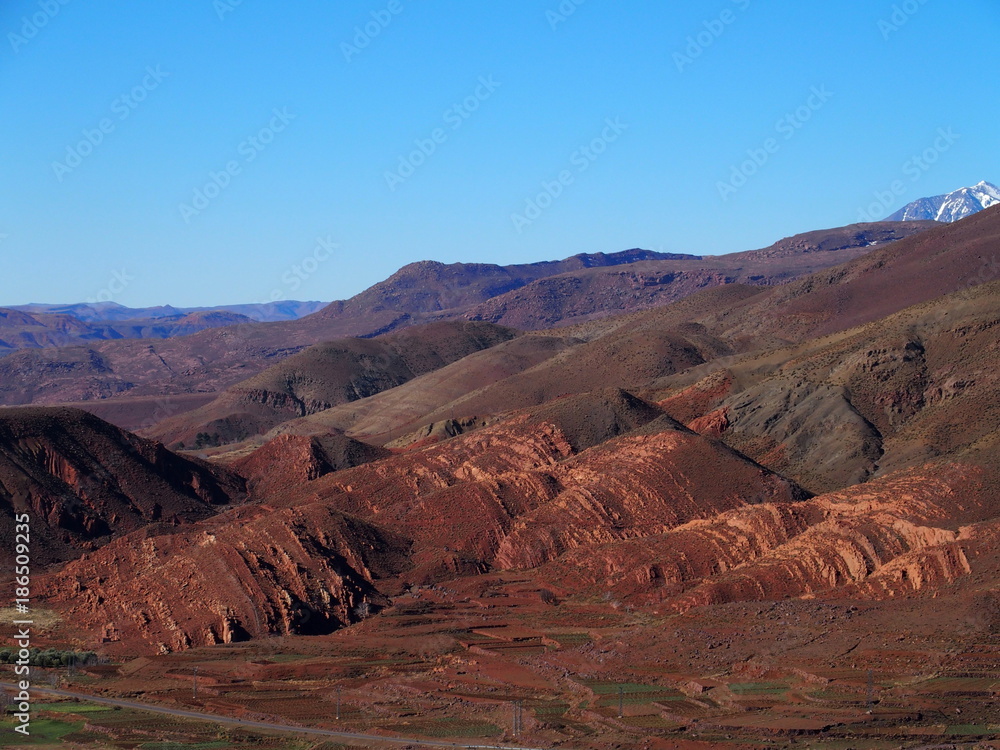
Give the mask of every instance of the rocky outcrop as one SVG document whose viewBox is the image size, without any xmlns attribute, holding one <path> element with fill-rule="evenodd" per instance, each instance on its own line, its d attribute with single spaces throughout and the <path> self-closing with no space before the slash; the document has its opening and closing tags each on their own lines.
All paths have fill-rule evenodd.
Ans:
<svg viewBox="0 0 1000 750">
<path fill-rule="evenodd" d="M 36 563 L 69 559 L 86 550 L 92 550 L 114 538 L 154 522 L 184 524 L 207 518 L 229 505 L 244 501 L 244 480 L 224 469 L 175 455 L 161 445 L 132 435 L 84 412 L 75 410 L 32 407 L 0 410 L 0 506 L 8 508 L 0 517 L 4 538 L 13 538 L 12 512 L 27 512 L 31 515 Z"/>
<path fill-rule="evenodd" d="M 576 547 L 647 535 L 746 504 L 796 500 L 805 496 L 799 488 L 741 457 L 723 445 L 690 432 L 647 403 L 619 390 L 563 399 L 436 445 L 327 477 L 316 482 L 312 494 L 336 508 L 399 531 L 415 541 L 415 576 L 433 579 L 456 570 L 476 572 L 492 568 L 532 568 Z"/>
<path fill-rule="evenodd" d="M 405 566 L 407 542 L 387 532 L 319 506 L 278 511 L 260 506 L 235 510 L 184 530 L 145 529 L 116 541 L 65 566 L 59 573 L 39 579 L 39 593 L 49 606 L 57 607 L 79 627 L 93 633 L 113 633 L 123 650 L 166 652 L 223 642 L 288 633 L 327 633 L 357 620 L 388 602 L 373 586 L 374 578 L 395 573 Z"/>
<path fill-rule="evenodd" d="M 525 569 L 536 567 L 574 548 L 588 548 L 615 540 L 646 537 L 669 531 L 694 519 L 707 518 L 734 508 L 781 499 L 788 502 L 802 497 L 798 488 L 729 451 L 723 446 L 687 432 L 668 430 L 656 434 L 614 439 L 561 464 L 552 474 L 564 489 L 554 499 L 517 519 L 497 551 L 496 566 L 503 568 Z"/>
<path fill-rule="evenodd" d="M 368 445 L 340 434 L 332 434 L 323 436 L 304 436 L 282 435 L 272 439 L 246 457 L 231 464 L 230 468 L 246 478 L 252 499 L 265 500 L 272 496 L 288 491 L 332 472 L 358 466 L 391 455 L 388 450 Z"/>
<path fill-rule="evenodd" d="M 560 590 L 603 592 L 637 603 L 663 603 L 675 610 L 741 601 L 768 600 L 824 594 L 839 589 L 872 598 L 944 583 L 971 572 L 968 559 L 969 536 L 947 525 L 957 512 L 987 517 L 994 511 L 976 483 L 977 470 L 970 466 L 945 472 L 927 468 L 803 502 L 740 507 L 709 519 L 693 521 L 666 532 L 630 541 L 607 544 L 570 554 L 540 570 L 541 578 Z"/>
</svg>

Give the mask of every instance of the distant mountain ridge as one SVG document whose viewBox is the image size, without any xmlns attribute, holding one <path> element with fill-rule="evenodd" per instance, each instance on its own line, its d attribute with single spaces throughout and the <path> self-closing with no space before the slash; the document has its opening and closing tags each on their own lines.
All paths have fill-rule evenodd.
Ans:
<svg viewBox="0 0 1000 750">
<path fill-rule="evenodd" d="M 661 306 L 703 289 L 737 283 L 770 287 L 861 256 L 884 244 L 934 229 L 935 222 L 886 222 L 818 231 L 783 239 L 768 249 L 706 258 L 633 249 L 617 253 L 578 254 L 562 260 L 510 266 L 423 261 L 405 266 L 392 276 L 348 300 L 334 302 L 321 311 L 297 320 L 268 323 L 245 322 L 162 339 L 78 340 L 53 350 L 53 343 L 17 341 L 18 327 L 12 318 L 5 333 L 0 309 L 0 405 L 115 401 L 118 405 L 100 412 L 127 429 L 150 425 L 149 400 L 171 395 L 167 409 L 156 403 L 157 420 L 207 404 L 190 396 L 224 391 L 311 345 L 350 337 L 371 338 L 416 325 L 451 320 L 478 320 L 530 331 Z M 64 320 L 83 326 L 69 315 Z M 25 314 L 10 310 L 11 317 Z"/>
<path fill-rule="evenodd" d="M 283 320 L 294 320 L 316 312 L 327 306 L 328 302 L 287 300 L 267 303 L 226 305 L 203 307 L 188 307 L 180 308 L 168 305 L 140 308 L 131 308 L 112 302 L 57 304 L 34 304 L 11 306 L 5 308 L 29 314 L 66 314 L 85 322 L 130 321 L 175 318 L 196 313 L 232 313 L 259 322 L 273 322 Z"/>
<path fill-rule="evenodd" d="M 36 349 L 69 346 L 124 339 L 164 339 L 193 334 L 206 329 L 253 323 L 249 317 L 226 311 L 191 312 L 152 318 L 137 319 L 85 321 L 69 313 L 28 313 L 17 309 L 0 308 L 0 355 L 22 349 Z"/>
<path fill-rule="evenodd" d="M 403 324 L 411 324 L 413 315 L 441 315 L 471 307 L 492 298 L 521 288 L 541 279 L 569 272 L 593 268 L 609 268 L 656 260 L 699 261 L 703 256 L 686 254 L 666 253 L 635 248 L 615 253 L 580 253 L 561 260 L 507 265 L 484 263 L 457 263 L 447 264 L 436 261 L 421 261 L 405 265 L 391 276 L 347 300 L 333 302 L 317 315 L 326 318 L 377 316 L 385 319 L 386 324 L 367 335 L 385 333 Z"/>
<path fill-rule="evenodd" d="M 130 339 L 161 340 L 190 335 L 209 329 L 251 324 L 295 321 L 326 307 L 327 303 L 315 302 L 284 301 L 280 302 L 201 308 L 176 308 L 168 305 L 149 308 L 128 308 L 112 302 L 65 304 L 32 304 L 0 309 L 0 356 L 22 349 L 42 349 L 93 344 L 97 342 Z"/>
<path fill-rule="evenodd" d="M 912 202 L 887 218 L 886 221 L 932 220 L 949 223 L 958 221 L 993 205 L 1000 204 L 1000 188 L 985 180 L 972 187 L 965 187 L 944 195 L 922 198 Z"/>
</svg>

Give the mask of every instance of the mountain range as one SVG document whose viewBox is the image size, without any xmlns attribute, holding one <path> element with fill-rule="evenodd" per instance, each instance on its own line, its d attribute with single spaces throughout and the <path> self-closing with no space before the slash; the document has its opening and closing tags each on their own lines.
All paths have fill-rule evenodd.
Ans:
<svg viewBox="0 0 1000 750">
<path fill-rule="evenodd" d="M 258 322 L 268 322 L 297 319 L 322 309 L 328 303 L 312 301 L 278 301 L 269 303 L 239 304 L 225 306 L 176 308 L 170 305 L 142 308 L 130 308 L 111 302 L 61 304 L 35 304 L 12 306 L 7 308 L 32 315 L 39 314 L 69 315 L 84 322 L 116 322 L 146 320 L 172 319 L 195 313 L 229 313 L 242 316 Z"/>
<path fill-rule="evenodd" d="M 962 188 L 947 194 L 926 198 L 922 198 L 910 203 L 887 218 L 887 221 L 904 221 L 929 220 L 950 223 L 960 220 L 991 206 L 1000 203 L 1000 188 L 986 181 L 982 181 L 975 186 Z"/>
<path fill-rule="evenodd" d="M 128 308 L 112 303 L 55 305 L 37 304 L 0 308 L 0 356 L 22 349 L 61 347 L 125 339 L 163 339 L 187 335 L 203 330 L 257 322 L 295 320 L 325 307 L 324 303 L 291 301 L 213 308 L 176 308 L 169 306 L 150 308 Z"/>
<path fill-rule="evenodd" d="M 191 707 L 191 665 L 199 666 L 207 707 L 231 715 L 327 726 L 333 703 L 351 707 L 338 727 L 451 737 L 458 721 L 494 738 L 513 705 L 523 705 L 533 746 L 681 748 L 726 739 L 750 747 L 799 736 L 899 746 L 961 732 L 987 737 L 999 720 L 994 691 L 1000 627 L 1000 415 L 996 353 L 1000 348 L 1000 205 L 955 222 L 875 223 L 794 236 L 762 250 L 722 257 L 663 257 L 642 251 L 521 266 L 415 263 L 368 291 L 296 321 L 249 323 L 182 336 L 16 351 L 0 360 L 0 389 L 9 406 L 0 411 L 0 519 L 28 511 L 49 555 L 39 561 L 33 593 L 54 624 L 39 637 L 57 645 L 94 648 L 118 662 L 86 676 L 108 694 Z M 136 424 L 141 437 L 96 415 Z M 88 411 L 58 403 L 79 395 Z M 153 403 L 177 407 L 149 419 Z M 420 724 L 427 712 L 445 723 Z"/>
<path fill-rule="evenodd" d="M 309 346 L 345 337 L 375 337 L 416 325 L 451 320 L 481 320 L 526 330 L 560 326 L 661 305 L 706 288 L 738 282 L 753 285 L 775 285 L 869 252 L 880 245 L 930 229 L 934 222 L 894 222 L 857 225 L 794 236 L 762 250 L 712 257 L 657 253 L 641 250 L 574 256 L 561 261 L 519 265 L 414 263 L 351 299 L 332 303 L 320 311 L 297 320 L 268 323 L 245 322 L 164 340 L 122 339 L 51 348 L 23 348 L 0 358 L 0 404 L 14 405 L 68 403 L 80 405 L 129 429 L 149 425 L 151 404 L 169 396 L 170 403 L 159 407 L 175 415 L 207 403 L 212 397 Z"/>
</svg>

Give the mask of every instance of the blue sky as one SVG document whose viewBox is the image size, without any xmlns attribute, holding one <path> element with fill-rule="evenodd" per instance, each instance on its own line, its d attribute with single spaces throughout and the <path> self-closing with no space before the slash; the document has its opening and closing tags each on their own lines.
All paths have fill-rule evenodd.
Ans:
<svg viewBox="0 0 1000 750">
<path fill-rule="evenodd" d="M 714 255 L 761 247 L 789 234 L 884 216 L 910 200 L 999 177 L 1000 103 L 990 82 L 992 54 L 1000 40 L 1000 6 L 993 0 L 861 0 L 849 3 L 766 2 L 759 0 L 612 3 L 605 0 L 294 0 L 143 0 L 8 0 L 0 5 L 0 305 L 109 299 L 128 305 L 204 305 L 288 299 L 347 298 L 411 261 L 525 262 L 634 247 Z"/>
</svg>

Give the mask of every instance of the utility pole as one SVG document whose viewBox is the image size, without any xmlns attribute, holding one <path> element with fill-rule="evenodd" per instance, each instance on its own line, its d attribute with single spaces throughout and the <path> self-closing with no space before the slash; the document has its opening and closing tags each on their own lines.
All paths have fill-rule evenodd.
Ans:
<svg viewBox="0 0 1000 750">
<path fill-rule="evenodd" d="M 522 700 L 515 700 L 513 706 L 513 732 L 514 736 L 519 736 L 522 731 Z"/>
<path fill-rule="evenodd" d="M 336 720 L 339 721 L 341 717 L 341 688 L 338 686 L 336 690 Z"/>
<path fill-rule="evenodd" d="M 619 719 L 623 718 L 623 703 L 624 687 L 619 685 L 618 692 L 618 717 Z"/>
<path fill-rule="evenodd" d="M 868 713 L 872 713 L 874 706 L 874 687 L 873 670 L 869 668 L 867 678 L 867 707 Z"/>
<path fill-rule="evenodd" d="M 193 700 L 197 700 L 197 678 L 198 668 L 196 665 L 193 669 Z"/>
</svg>

